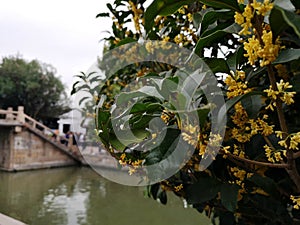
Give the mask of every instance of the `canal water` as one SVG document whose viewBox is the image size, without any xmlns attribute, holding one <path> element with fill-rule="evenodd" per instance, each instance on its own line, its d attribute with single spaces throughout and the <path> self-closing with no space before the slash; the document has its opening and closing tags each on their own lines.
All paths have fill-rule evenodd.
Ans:
<svg viewBox="0 0 300 225">
<path fill-rule="evenodd" d="M 171 193 L 168 193 L 168 205 L 164 206 L 152 199 L 144 197 L 144 188 L 124 186 L 109 181 L 96 174 L 91 168 L 83 168 L 72 167 L 66 168 L 53 169 L 12 173 L 0 172 L 0 213 L 5 214 L 31 225 L 206 225 L 210 224 L 209 220 L 194 209 L 190 208 L 184 208 L 182 200 Z"/>
</svg>

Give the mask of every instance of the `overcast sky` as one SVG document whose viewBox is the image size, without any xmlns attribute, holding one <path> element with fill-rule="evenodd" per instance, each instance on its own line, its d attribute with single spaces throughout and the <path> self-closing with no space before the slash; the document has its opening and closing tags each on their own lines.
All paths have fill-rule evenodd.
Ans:
<svg viewBox="0 0 300 225">
<path fill-rule="evenodd" d="M 20 54 L 27 60 L 37 59 L 43 62 L 53 65 L 57 70 L 57 74 L 66 85 L 70 88 L 73 82 L 73 75 L 77 74 L 81 71 L 87 71 L 92 64 L 96 61 L 97 56 L 101 55 L 102 48 L 99 42 L 105 35 L 104 31 L 109 29 L 110 25 L 110 19 L 94 18 L 99 12 L 107 12 L 106 5 L 107 2 L 114 2 L 111 0 L 89 0 L 85 1 L 81 0 L 2 0 L 0 10 L 0 55 L 2 59 L 5 56 Z"/>
</svg>

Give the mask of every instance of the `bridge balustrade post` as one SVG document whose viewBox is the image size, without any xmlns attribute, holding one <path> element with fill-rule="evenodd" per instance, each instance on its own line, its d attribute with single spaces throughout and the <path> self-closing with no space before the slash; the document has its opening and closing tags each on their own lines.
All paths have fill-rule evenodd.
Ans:
<svg viewBox="0 0 300 225">
<path fill-rule="evenodd" d="M 7 112 L 5 119 L 10 121 L 14 120 L 13 109 L 12 107 L 8 107 Z"/>
<path fill-rule="evenodd" d="M 25 119 L 24 108 L 23 106 L 18 106 L 18 108 L 17 121 L 22 122 L 20 123 L 25 123 Z"/>
</svg>

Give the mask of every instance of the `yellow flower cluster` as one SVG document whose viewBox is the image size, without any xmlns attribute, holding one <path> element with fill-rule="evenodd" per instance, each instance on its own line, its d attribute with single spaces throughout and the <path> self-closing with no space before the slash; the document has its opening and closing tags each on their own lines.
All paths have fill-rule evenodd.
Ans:
<svg viewBox="0 0 300 225">
<path fill-rule="evenodd" d="M 246 179 L 244 178 L 249 178 L 253 176 L 253 173 L 247 173 L 245 170 L 241 169 L 237 168 L 239 167 L 231 167 L 230 170 L 234 177 L 238 178 L 237 182 L 236 180 L 236 184 L 237 184 L 243 187 L 244 186 L 243 181 Z"/>
<path fill-rule="evenodd" d="M 126 158 L 126 154 L 124 153 L 120 156 L 119 163 L 119 164 L 123 166 L 127 165 Z"/>
<path fill-rule="evenodd" d="M 293 133 L 289 135 L 284 139 L 278 142 L 279 145 L 287 149 L 298 150 L 299 150 L 300 138 L 300 132 L 296 132 L 298 133 Z M 279 131 L 276 131 L 276 136 L 280 138 L 283 138 L 283 132 Z"/>
<path fill-rule="evenodd" d="M 273 7 L 273 3 L 272 2 L 271 4 L 269 0 L 264 0 L 264 2 L 263 3 L 256 1 L 258 0 L 253 0 L 253 2 L 246 5 L 246 6 L 243 13 L 236 12 L 234 17 L 237 24 L 241 25 L 242 29 L 239 33 L 241 35 L 249 35 L 252 33 L 251 29 L 253 26 L 251 21 L 253 18 L 255 14 L 264 16 L 269 12 L 271 11 Z M 238 3 L 243 4 L 244 4 L 244 0 L 238 0 Z"/>
<path fill-rule="evenodd" d="M 140 8 L 138 9 L 136 5 L 131 1 L 129 1 L 129 3 L 130 7 L 133 12 L 134 16 L 133 14 L 133 20 L 135 27 L 136 31 L 139 33 L 141 33 L 140 23 L 141 15 L 143 14 L 143 10 Z"/>
<path fill-rule="evenodd" d="M 278 98 L 286 104 L 289 105 L 294 103 L 294 102 L 293 98 L 296 93 L 296 92 L 287 91 L 287 90 L 292 88 L 292 85 L 289 84 L 289 82 L 285 82 L 281 79 L 279 83 L 278 82 L 276 83 L 277 87 L 277 90 L 273 90 L 271 84 L 269 88 L 263 91 L 266 92 L 268 97 L 270 97 L 272 101 L 271 102 L 266 108 L 267 109 L 271 109 L 273 112 L 274 108 L 273 106 L 276 106 L 276 101 Z"/>
<path fill-rule="evenodd" d="M 237 24 L 241 25 L 242 29 L 239 33 L 241 35 L 247 35 L 251 34 L 252 23 L 251 22 L 252 19 L 254 14 L 253 13 L 252 7 L 248 4 L 245 8 L 243 13 L 242 14 L 237 12 L 235 12 L 235 16 L 234 17 Z"/>
<path fill-rule="evenodd" d="M 161 118 L 165 124 L 168 124 L 171 119 L 174 118 L 175 115 L 172 113 L 166 110 L 163 110 L 163 111 L 160 117 L 161 117 Z"/>
<path fill-rule="evenodd" d="M 236 12 L 234 17 L 236 23 L 240 25 L 243 29 L 238 33 L 241 35 L 249 35 L 253 34 L 244 44 L 244 48 L 246 52 L 245 57 L 248 57 L 248 61 L 252 66 L 258 60 L 260 60 L 260 66 L 262 67 L 268 65 L 275 60 L 278 55 L 280 48 L 280 43 L 278 37 L 273 45 L 273 36 L 272 31 L 268 31 L 269 26 L 264 26 L 263 29 L 262 34 L 258 34 L 253 27 L 252 21 L 255 16 L 264 16 L 273 9 L 273 3 L 270 2 L 270 0 L 264 0 L 263 3 L 256 0 L 253 0 L 253 2 L 247 4 L 245 8 L 243 13 Z M 261 42 L 257 37 L 256 35 L 261 35 Z"/>
<path fill-rule="evenodd" d="M 270 0 L 264 0 L 264 2 L 263 3 L 256 1 L 258 0 L 253 0 L 253 3 L 251 3 L 251 6 L 255 9 L 257 14 L 260 15 L 265 16 L 268 12 L 272 10 L 273 6 L 273 3 L 270 3 Z"/>
<path fill-rule="evenodd" d="M 243 81 L 245 80 L 245 72 L 243 71 L 236 71 L 236 73 L 232 72 L 231 71 L 231 75 L 227 76 L 225 80 L 225 84 L 228 86 L 227 91 L 227 97 L 230 98 L 231 98 L 245 94 L 251 91 L 252 89 L 247 87 L 247 81 Z"/>
<path fill-rule="evenodd" d="M 199 128 L 197 126 L 193 126 L 190 124 L 186 126 L 182 129 L 182 134 L 183 140 L 187 142 L 189 144 L 196 148 L 198 145 L 198 138 Z"/>
<path fill-rule="evenodd" d="M 267 145 L 264 146 L 265 152 L 265 154 L 269 162 L 275 163 L 276 162 L 281 162 L 283 160 L 282 156 L 285 156 L 286 158 L 286 150 L 276 150 Z"/>
<path fill-rule="evenodd" d="M 121 155 L 119 160 L 119 164 L 122 166 L 129 166 L 129 170 L 128 171 L 129 175 L 130 175 L 134 174 L 139 167 L 143 164 L 144 160 L 136 160 L 132 162 L 131 159 L 126 159 L 126 154 L 124 153 L 122 154 Z"/>
<path fill-rule="evenodd" d="M 263 30 L 262 36 L 261 38 L 263 43 L 263 47 L 260 42 L 256 37 L 255 35 L 248 39 L 248 41 L 244 43 L 244 48 L 247 53 L 243 55 L 248 58 L 249 63 L 252 65 L 259 59 L 260 59 L 260 66 L 262 67 L 267 65 L 274 61 L 278 55 L 280 48 L 280 42 L 278 37 L 276 40 L 274 45 L 273 42 L 273 36 L 272 31 L 269 31 Z"/>
<path fill-rule="evenodd" d="M 295 196 L 291 195 L 290 198 L 293 202 L 293 204 L 296 204 L 292 207 L 295 209 L 299 209 L 300 207 L 300 197 L 299 196 Z"/>
<path fill-rule="evenodd" d="M 268 136 L 273 133 L 273 125 L 269 125 L 265 120 L 269 119 L 268 118 L 268 115 L 264 115 L 262 119 L 261 118 L 253 119 L 249 119 L 246 111 L 243 107 L 241 103 L 239 102 L 234 106 L 235 110 L 235 115 L 231 116 L 232 120 L 232 122 L 237 126 L 232 129 L 232 137 L 238 141 L 242 143 L 244 143 L 250 141 L 251 137 L 259 133 L 260 133 L 265 136 Z"/>
<path fill-rule="evenodd" d="M 235 143 L 234 145 L 234 149 L 233 154 L 238 156 L 242 158 L 245 158 L 245 153 L 242 148 L 241 150 Z"/>
<path fill-rule="evenodd" d="M 176 35 L 174 39 L 174 42 L 181 47 L 191 43 L 191 40 L 188 40 L 188 37 L 182 33 L 181 33 L 177 35 Z"/>
<path fill-rule="evenodd" d="M 183 184 L 181 184 L 179 185 L 174 187 L 176 193 L 177 192 L 178 192 L 183 189 Z"/>
<path fill-rule="evenodd" d="M 220 134 L 216 134 L 210 133 L 208 141 L 207 138 L 208 138 L 207 135 L 201 135 L 199 136 L 199 140 L 197 148 L 199 151 L 199 155 L 203 157 L 205 154 L 208 155 L 214 159 L 216 155 L 220 149 L 221 148 L 226 151 L 227 150 L 229 149 L 227 145 L 227 147 L 222 147 L 222 145 L 221 145 L 223 140 L 222 136 Z"/>
</svg>

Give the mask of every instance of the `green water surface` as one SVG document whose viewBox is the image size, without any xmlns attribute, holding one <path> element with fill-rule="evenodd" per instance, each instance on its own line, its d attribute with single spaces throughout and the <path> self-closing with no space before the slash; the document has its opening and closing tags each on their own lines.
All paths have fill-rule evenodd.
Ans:
<svg viewBox="0 0 300 225">
<path fill-rule="evenodd" d="M 210 224 L 209 219 L 199 213 L 195 209 L 189 208 L 184 208 L 182 200 L 171 193 L 168 193 L 168 202 L 167 206 L 162 205 L 153 199 L 145 198 L 143 193 L 144 187 L 133 187 L 125 186 L 108 181 L 97 174 L 92 169 L 86 168 L 81 168 L 71 167 L 69 168 L 52 169 L 12 173 L 0 172 L 0 212 L 22 221 L 31 225 L 206 225 Z"/>
</svg>

